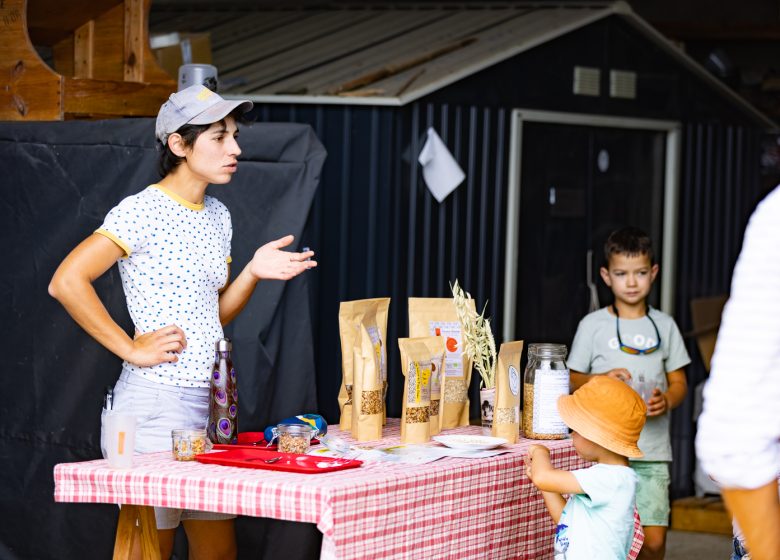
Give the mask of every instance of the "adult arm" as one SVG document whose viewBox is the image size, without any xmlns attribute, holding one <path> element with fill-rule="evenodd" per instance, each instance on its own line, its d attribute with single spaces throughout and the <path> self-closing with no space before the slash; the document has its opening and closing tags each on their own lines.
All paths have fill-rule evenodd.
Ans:
<svg viewBox="0 0 780 560">
<path fill-rule="evenodd" d="M 724 495 L 746 537 L 751 556 L 756 559 L 780 558 L 779 527 L 780 511 L 775 484 L 780 463 L 780 416 L 776 413 L 780 396 L 780 277 L 780 192 L 776 188 L 757 208 L 750 220 L 732 281 L 731 297 L 725 306 L 709 380 L 704 390 L 704 406 L 699 421 L 695 448 L 705 471 L 722 487 Z"/>
<path fill-rule="evenodd" d="M 309 269 L 317 266 L 316 261 L 306 260 L 315 255 L 313 251 L 298 253 L 281 250 L 293 242 L 295 236 L 289 235 L 270 242 L 257 249 L 252 259 L 245 267 L 234 281 L 221 291 L 219 299 L 219 313 L 221 325 L 226 325 L 235 318 L 246 305 L 260 279 L 288 280 Z"/>
<path fill-rule="evenodd" d="M 562 494 L 582 493 L 582 489 L 576 478 L 572 473 L 554 468 L 551 463 L 549 449 L 541 445 L 531 445 L 528 451 L 528 464 L 526 468 L 526 472 L 531 481 L 542 493 L 545 504 L 553 520 L 558 523 L 566 502 Z"/>
<path fill-rule="evenodd" d="M 141 366 L 149 366 L 178 360 L 176 354 L 186 347 L 186 339 L 182 330 L 175 325 L 170 325 L 156 331 L 142 334 L 133 339 L 113 320 L 97 295 L 92 283 L 109 269 L 124 253 L 123 249 L 103 235 L 93 234 L 77 246 L 63 261 L 56 270 L 48 288 L 49 293 L 59 301 L 78 324 L 91 336 L 110 351 L 126 361 Z"/>
<path fill-rule="evenodd" d="M 747 542 L 747 546 L 752 560 L 775 560 L 780 557 L 780 504 L 778 500 L 778 492 L 777 481 L 773 480 L 769 483 L 758 488 L 748 490 L 723 488 L 722 493 L 728 508 L 737 519 Z"/>
</svg>

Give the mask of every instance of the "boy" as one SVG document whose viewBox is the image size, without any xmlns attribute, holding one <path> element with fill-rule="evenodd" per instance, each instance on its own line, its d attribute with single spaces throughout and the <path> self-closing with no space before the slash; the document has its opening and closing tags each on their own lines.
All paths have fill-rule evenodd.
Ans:
<svg viewBox="0 0 780 560">
<path fill-rule="evenodd" d="M 684 368 L 690 361 L 678 328 L 670 316 L 649 307 L 646 301 L 658 272 L 649 236 L 637 228 L 627 227 L 611 233 L 605 244 L 606 267 L 600 269 L 601 277 L 614 294 L 614 303 L 583 318 L 576 332 L 568 360 L 574 389 L 602 374 L 624 381 L 632 385 L 646 400 L 648 418 L 638 443 L 644 454 L 642 460 L 629 462 L 638 476 L 637 507 L 646 537 L 638 560 L 664 559 L 670 507 L 668 489 L 670 481 L 669 466 L 672 458 L 669 428 L 670 410 L 681 404 L 688 390 Z"/>
<path fill-rule="evenodd" d="M 569 472 L 552 468 L 548 447 L 533 444 L 529 449 L 528 477 L 542 493 L 546 506 L 557 526 L 554 545 L 555 560 L 625 560 L 630 550 L 634 529 L 634 517 L 636 474 L 629 466 L 628 457 L 642 457 L 637 441 L 645 423 L 647 407 L 638 394 L 624 383 L 602 375 L 577 390 L 573 395 L 560 397 L 557 404 L 562 420 L 571 428 L 574 447 L 581 458 L 598 463 L 591 467 Z M 561 494 L 570 494 L 568 502 Z"/>
</svg>

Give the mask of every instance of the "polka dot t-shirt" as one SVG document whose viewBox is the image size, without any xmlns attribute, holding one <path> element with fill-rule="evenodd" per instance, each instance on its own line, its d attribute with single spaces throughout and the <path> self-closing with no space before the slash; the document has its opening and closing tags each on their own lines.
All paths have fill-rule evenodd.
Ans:
<svg viewBox="0 0 780 560">
<path fill-rule="evenodd" d="M 140 193 L 127 197 L 109 212 L 102 226 L 96 232 L 114 241 L 125 253 L 118 263 L 129 312 L 138 333 L 147 333 L 171 324 L 177 324 L 186 334 L 187 345 L 176 363 L 165 363 L 150 367 L 140 367 L 124 361 L 124 370 L 161 384 L 186 387 L 208 387 L 216 341 L 224 336 L 219 317 L 219 291 L 227 283 L 232 227 L 229 211 L 221 202 L 207 195 L 201 205 L 191 203 L 159 185 L 152 185 Z"/>
</svg>

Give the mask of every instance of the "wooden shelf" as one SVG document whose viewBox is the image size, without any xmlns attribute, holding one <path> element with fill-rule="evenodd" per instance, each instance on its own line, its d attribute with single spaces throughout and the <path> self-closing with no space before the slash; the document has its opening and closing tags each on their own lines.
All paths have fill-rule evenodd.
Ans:
<svg viewBox="0 0 780 560">
<path fill-rule="evenodd" d="M 6 0 L 0 4 L 0 77 L 0 120 L 61 120 L 72 118 L 139 116 L 154 116 L 163 102 L 176 88 L 176 84 L 158 64 L 149 46 L 148 33 L 148 18 L 151 0 L 70 0 L 66 2 L 50 0 Z M 51 48 L 54 68 L 50 67 L 41 59 L 34 45 Z"/>
</svg>

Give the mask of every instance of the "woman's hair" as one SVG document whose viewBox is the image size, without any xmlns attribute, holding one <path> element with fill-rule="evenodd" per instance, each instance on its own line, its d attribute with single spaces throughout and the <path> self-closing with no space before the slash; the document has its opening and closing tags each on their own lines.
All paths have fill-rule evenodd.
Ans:
<svg viewBox="0 0 780 560">
<path fill-rule="evenodd" d="M 158 172 L 163 178 L 173 171 L 186 158 L 178 156 L 171 151 L 166 139 L 165 143 L 158 141 L 157 147 L 160 154 L 158 162 Z M 175 132 L 181 136 L 185 148 L 191 148 L 201 134 L 210 128 L 214 123 L 203 125 L 185 124 Z M 244 116 L 244 112 L 237 108 L 227 116 L 233 117 L 237 124 L 242 124 L 248 122 Z"/>
</svg>

